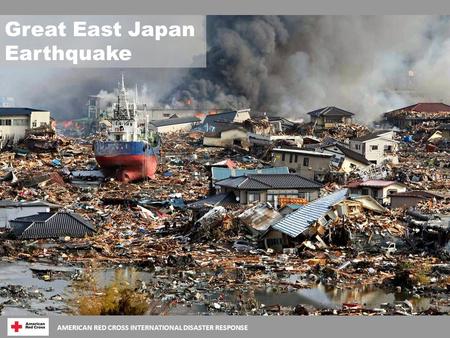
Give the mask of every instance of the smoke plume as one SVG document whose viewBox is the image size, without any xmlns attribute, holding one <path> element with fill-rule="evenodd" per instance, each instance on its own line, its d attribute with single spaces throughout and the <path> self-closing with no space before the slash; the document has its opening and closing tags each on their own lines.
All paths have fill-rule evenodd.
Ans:
<svg viewBox="0 0 450 338">
<path fill-rule="evenodd" d="M 448 17 L 424 16 L 215 16 L 207 18 L 208 40 L 207 69 L 138 69 L 124 70 L 129 88 L 145 85 L 148 105 L 192 106 L 204 109 L 216 107 L 236 109 L 249 107 L 253 110 L 299 119 L 311 110 L 330 105 L 353 111 L 361 122 L 374 120 L 383 112 L 418 102 L 448 101 L 450 90 L 450 22 Z M 86 116 L 87 95 L 110 96 L 120 76 L 120 69 L 32 70 L 17 69 L 0 69 L 0 96 L 14 96 L 18 105 L 49 109 L 57 119 Z"/>
</svg>

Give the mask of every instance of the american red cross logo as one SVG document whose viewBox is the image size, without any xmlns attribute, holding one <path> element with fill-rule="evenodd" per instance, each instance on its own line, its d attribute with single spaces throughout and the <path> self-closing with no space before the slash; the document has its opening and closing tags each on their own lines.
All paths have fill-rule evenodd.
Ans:
<svg viewBox="0 0 450 338">
<path fill-rule="evenodd" d="M 11 329 L 13 329 L 16 333 L 19 332 L 19 331 L 23 326 L 19 324 L 18 320 L 17 322 L 16 320 L 12 326 L 11 324 Z"/>
</svg>

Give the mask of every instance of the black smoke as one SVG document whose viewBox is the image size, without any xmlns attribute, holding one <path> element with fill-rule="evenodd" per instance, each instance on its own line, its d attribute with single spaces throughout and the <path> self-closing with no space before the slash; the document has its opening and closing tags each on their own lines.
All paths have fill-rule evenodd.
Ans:
<svg viewBox="0 0 450 338">
<path fill-rule="evenodd" d="M 329 105 L 334 105 L 355 112 L 360 120 L 372 120 L 383 112 L 420 101 L 448 101 L 450 90 L 450 25 L 448 17 L 428 16 L 209 16 L 207 20 L 208 47 L 207 67 L 203 69 L 124 69 L 127 85 L 133 89 L 135 84 L 146 87 L 146 99 L 150 105 L 190 106 L 202 108 L 250 108 L 296 119 L 303 117 L 310 110 Z M 0 70 L 0 96 L 14 96 L 18 105 L 49 109 L 57 119 L 86 116 L 87 96 L 99 93 L 106 97 L 110 96 L 120 77 L 121 69 L 49 69 L 9 68 Z"/>
</svg>

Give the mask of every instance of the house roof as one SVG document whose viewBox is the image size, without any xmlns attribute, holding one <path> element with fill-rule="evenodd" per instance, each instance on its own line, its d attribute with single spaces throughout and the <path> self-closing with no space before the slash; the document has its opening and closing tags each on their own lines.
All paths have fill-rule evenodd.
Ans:
<svg viewBox="0 0 450 338">
<path fill-rule="evenodd" d="M 259 190 L 282 189 L 320 189 L 323 185 L 319 183 L 296 174 L 249 174 L 251 175 L 230 178 L 216 182 L 216 185 L 226 187 L 245 190 Z"/>
<path fill-rule="evenodd" d="M 446 104 L 442 103 L 438 103 L 422 102 L 423 103 L 418 103 L 405 107 L 393 110 L 388 112 L 388 113 L 400 111 L 417 112 L 433 113 L 438 112 L 450 112 L 450 106 Z"/>
<path fill-rule="evenodd" d="M 289 174 L 289 168 L 284 166 L 284 167 L 263 168 L 261 169 L 233 169 L 217 167 L 211 167 L 212 177 L 213 180 L 223 180 L 231 177 L 235 177 L 244 176 L 252 174 Z"/>
<path fill-rule="evenodd" d="M 22 107 L 0 107 L 0 116 L 14 116 L 31 115 L 32 112 L 47 112 L 49 111 L 30 108 Z"/>
<path fill-rule="evenodd" d="M 326 214 L 331 206 L 345 199 L 347 193 L 347 189 L 341 189 L 331 194 L 318 199 L 289 214 L 278 222 L 272 225 L 272 229 L 279 231 L 293 238 L 295 238 L 306 230 L 314 223 Z"/>
<path fill-rule="evenodd" d="M 328 148 L 334 146 L 335 146 L 347 157 L 361 163 L 366 165 L 370 165 L 371 163 L 370 161 L 366 159 L 363 155 L 348 148 L 339 144 L 333 144 L 335 145 L 330 145 L 323 148 Z"/>
<path fill-rule="evenodd" d="M 191 123 L 200 122 L 200 118 L 194 116 L 192 117 L 179 117 L 152 121 L 149 123 L 157 127 L 167 126 L 181 124 Z"/>
<path fill-rule="evenodd" d="M 393 130 L 379 130 L 365 135 L 363 136 L 357 137 L 351 140 L 354 141 L 358 141 L 362 142 L 378 138 L 382 136 L 382 135 L 392 131 Z"/>
<path fill-rule="evenodd" d="M 354 113 L 344 110 L 334 106 L 330 106 L 322 108 L 306 113 L 309 115 L 314 117 L 325 116 L 343 116 L 350 117 L 354 115 Z"/>
<path fill-rule="evenodd" d="M 226 112 L 215 114 L 207 115 L 204 120 L 202 124 L 210 124 L 214 125 L 217 122 L 233 122 L 235 118 L 238 113 L 238 111 L 228 111 L 230 112 Z"/>
<path fill-rule="evenodd" d="M 281 124 L 287 127 L 291 127 L 295 125 L 295 122 L 292 121 L 283 117 L 275 116 L 268 116 L 269 122 L 281 122 Z"/>
<path fill-rule="evenodd" d="M 311 156 L 322 157 L 331 157 L 334 156 L 330 154 L 326 154 L 319 152 L 314 151 L 299 149 L 295 149 L 279 148 L 275 148 L 271 151 L 276 152 L 280 152 L 293 153 Z"/>
<path fill-rule="evenodd" d="M 205 207 L 209 205 L 216 206 L 224 206 L 237 203 L 236 198 L 236 197 L 233 192 L 227 192 L 211 196 L 205 198 L 194 202 L 187 205 L 188 208 L 193 209 L 200 209 Z"/>
<path fill-rule="evenodd" d="M 349 188 L 365 187 L 369 187 L 380 188 L 389 186 L 394 184 L 405 185 L 401 183 L 396 181 L 376 180 L 367 180 L 365 181 L 355 181 L 351 182 L 346 186 Z"/>
<path fill-rule="evenodd" d="M 18 238 L 23 239 L 55 238 L 64 236 L 79 237 L 83 237 L 87 234 L 92 233 L 96 231 L 95 227 L 90 222 L 79 215 L 74 213 L 64 212 L 50 213 L 45 212 L 25 217 L 20 217 L 10 221 L 11 227 Z"/>
</svg>

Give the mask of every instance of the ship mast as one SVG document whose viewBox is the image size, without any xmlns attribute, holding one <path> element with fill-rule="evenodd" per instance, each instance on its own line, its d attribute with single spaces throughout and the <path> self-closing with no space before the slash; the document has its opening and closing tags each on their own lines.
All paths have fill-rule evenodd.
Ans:
<svg viewBox="0 0 450 338">
<path fill-rule="evenodd" d="M 127 91 L 125 85 L 124 79 L 124 75 L 122 72 L 121 81 L 119 84 L 118 102 L 115 111 L 115 118 L 118 119 L 122 119 L 127 120 L 134 119 L 134 110 L 130 110 L 130 108 L 127 95 Z"/>
</svg>

